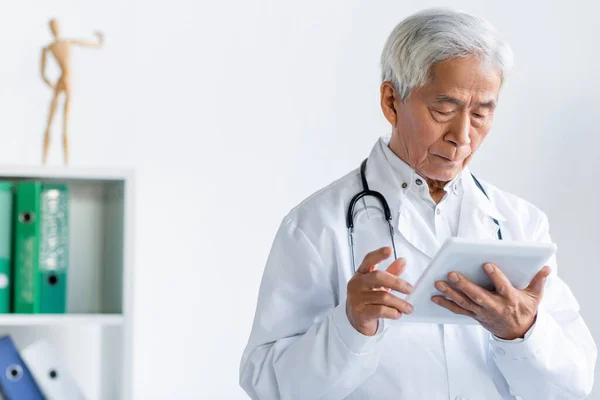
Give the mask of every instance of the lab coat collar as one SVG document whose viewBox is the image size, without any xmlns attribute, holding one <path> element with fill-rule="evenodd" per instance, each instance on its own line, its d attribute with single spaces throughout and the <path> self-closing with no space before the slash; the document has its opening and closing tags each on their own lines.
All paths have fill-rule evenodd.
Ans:
<svg viewBox="0 0 600 400">
<path fill-rule="evenodd" d="M 387 200 L 393 219 L 393 224 L 397 233 L 405 238 L 416 249 L 429 257 L 433 257 L 440 247 L 436 238 L 429 228 L 426 222 L 407 197 L 408 186 L 403 188 L 400 176 L 404 173 L 398 173 L 392 165 L 399 166 L 400 159 L 392 152 L 385 151 L 389 141 L 389 137 L 381 137 L 372 149 L 367 162 L 366 175 L 367 181 L 371 190 L 379 191 Z M 401 167 L 408 176 L 415 177 L 414 173 L 409 171 L 407 167 Z M 402 257 L 401 249 L 398 255 Z"/>
<path fill-rule="evenodd" d="M 395 226 L 398 232 L 412 245 L 431 259 L 439 249 L 440 245 L 426 223 L 407 197 L 406 192 L 410 187 L 403 188 L 401 180 L 408 177 L 415 178 L 416 174 L 413 169 L 401 160 L 391 151 L 386 151 L 390 137 L 382 136 L 372 149 L 367 162 L 366 176 L 370 189 L 382 192 L 389 205 L 393 219 L 397 219 Z M 464 168 L 454 181 L 462 185 L 463 198 L 461 204 L 461 213 L 459 221 L 458 237 L 476 237 L 480 238 L 495 237 L 497 233 L 497 225 L 493 222 L 492 218 L 502 221 L 506 220 L 496 207 L 481 191 L 477 186 L 468 168 Z"/>
</svg>

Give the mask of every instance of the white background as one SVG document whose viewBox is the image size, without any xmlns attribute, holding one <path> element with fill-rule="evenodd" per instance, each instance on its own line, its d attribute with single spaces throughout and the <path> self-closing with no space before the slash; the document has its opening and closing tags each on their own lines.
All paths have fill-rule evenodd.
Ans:
<svg viewBox="0 0 600 400">
<path fill-rule="evenodd" d="M 517 67 L 502 95 L 493 131 L 470 166 L 478 176 L 529 200 L 548 213 L 553 238 L 559 246 L 559 272 L 580 300 L 583 315 L 598 342 L 600 338 L 600 316 L 594 308 L 599 276 L 596 251 L 600 238 L 596 205 L 599 137 L 597 130 L 600 84 L 597 17 L 600 5 L 593 1 L 552 4 L 542 1 L 476 2 L 318 0 L 302 1 L 121 1 L 87 2 L 63 1 L 22 1 L 5 4 L 0 15 L 0 160 L 5 163 L 39 164 L 49 93 L 39 77 L 39 48 L 50 39 L 46 20 L 53 15 L 63 19 L 64 35 L 91 38 L 94 29 L 104 30 L 107 44 L 103 50 L 78 49 L 74 55 L 74 96 L 71 122 L 72 165 L 136 167 L 137 174 L 134 357 L 133 385 L 136 399 L 246 399 L 238 384 L 238 366 L 252 323 L 258 287 L 275 230 L 286 212 L 308 195 L 359 165 L 379 136 L 390 131 L 379 107 L 379 54 L 390 31 L 403 17 L 426 6 L 449 5 L 487 17 L 505 36 L 515 51 Z M 51 163 L 61 162 L 60 130 L 54 129 Z M 590 398 L 600 399 L 598 388 Z"/>
</svg>

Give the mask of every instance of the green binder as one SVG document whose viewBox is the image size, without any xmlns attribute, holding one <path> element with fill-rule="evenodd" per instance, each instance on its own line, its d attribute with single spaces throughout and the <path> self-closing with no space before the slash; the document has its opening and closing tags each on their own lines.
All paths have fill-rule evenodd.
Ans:
<svg viewBox="0 0 600 400">
<path fill-rule="evenodd" d="M 14 186 L 12 182 L 8 181 L 0 181 L 0 313 L 10 313 L 11 309 L 11 304 L 12 276 L 11 271 L 12 251 L 11 247 L 12 241 L 12 213 L 14 192 L 13 191 Z"/>
<path fill-rule="evenodd" d="M 39 271 L 39 209 L 41 190 L 41 182 L 17 182 L 16 197 L 15 229 L 14 270 L 14 313 L 35 313 L 35 303 L 39 305 L 39 286 L 34 284 Z"/>
<path fill-rule="evenodd" d="M 66 300 L 68 257 L 68 187 L 63 184 L 43 184 L 39 181 L 24 181 L 18 183 L 16 193 L 14 268 L 15 275 L 14 284 L 14 313 L 66 313 Z"/>
<path fill-rule="evenodd" d="M 66 307 L 68 252 L 68 224 L 68 187 L 63 184 L 43 184 L 42 189 L 40 207 L 41 211 L 40 242 L 40 259 L 39 263 L 40 277 L 40 313 L 66 313 Z"/>
</svg>

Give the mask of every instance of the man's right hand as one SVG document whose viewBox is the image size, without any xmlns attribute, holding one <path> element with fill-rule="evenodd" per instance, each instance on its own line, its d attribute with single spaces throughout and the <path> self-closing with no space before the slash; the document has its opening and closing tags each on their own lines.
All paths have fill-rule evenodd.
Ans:
<svg viewBox="0 0 600 400">
<path fill-rule="evenodd" d="M 355 274 L 348 283 L 347 288 L 346 313 L 352 326 L 363 335 L 374 336 L 378 328 L 379 318 L 398 319 L 403 314 L 410 314 L 413 309 L 412 305 L 392 294 L 389 290 L 393 290 L 406 294 L 410 294 L 413 288 L 410 284 L 399 277 L 405 271 L 406 261 L 400 258 L 391 263 L 386 271 L 375 270 L 378 264 L 392 255 L 392 249 L 388 246 L 367 254 Z"/>
</svg>

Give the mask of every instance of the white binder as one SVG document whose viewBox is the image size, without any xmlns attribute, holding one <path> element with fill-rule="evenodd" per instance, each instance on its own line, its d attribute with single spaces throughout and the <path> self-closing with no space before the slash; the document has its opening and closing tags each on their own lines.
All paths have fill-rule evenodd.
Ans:
<svg viewBox="0 0 600 400">
<path fill-rule="evenodd" d="M 40 339 L 21 350 L 21 356 L 27 365 L 39 386 L 48 400 L 85 400 L 85 398 L 75 381 L 69 374 L 58 353 L 54 347 L 44 339 Z"/>
</svg>

